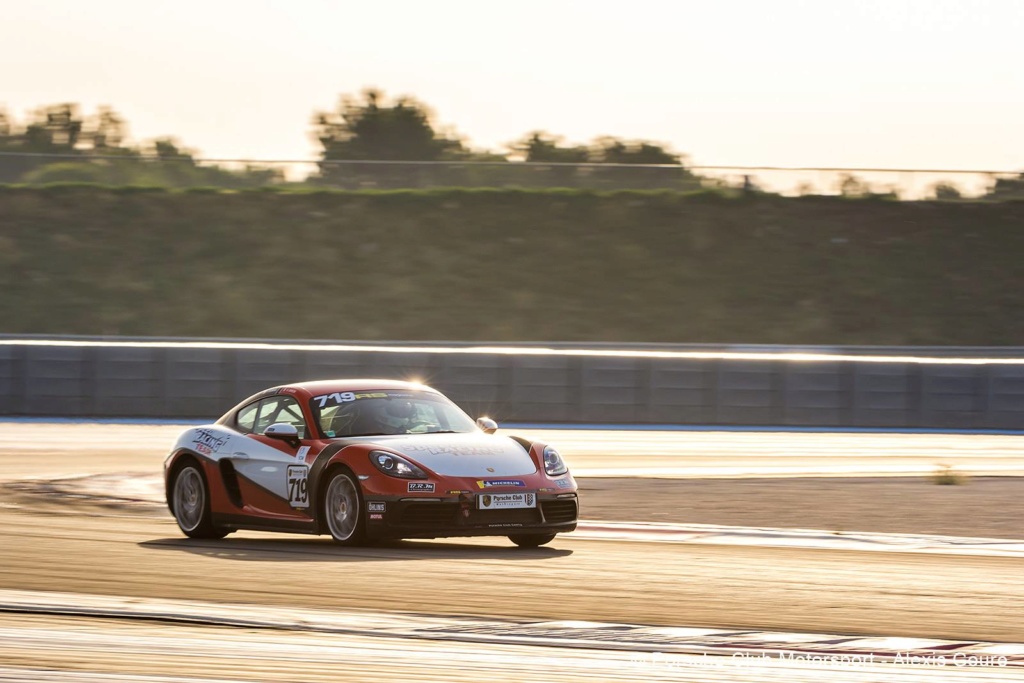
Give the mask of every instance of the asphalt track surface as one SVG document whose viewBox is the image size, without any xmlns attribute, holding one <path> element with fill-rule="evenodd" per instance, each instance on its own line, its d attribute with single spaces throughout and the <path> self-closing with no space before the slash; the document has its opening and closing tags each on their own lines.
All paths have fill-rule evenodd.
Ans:
<svg viewBox="0 0 1024 683">
<path fill-rule="evenodd" d="M 0 625 L 0 681 L 101 681 L 119 683 L 233 683 L 240 681 L 322 682 L 391 680 L 417 682 L 459 681 L 686 681 L 690 683 L 719 683 L 745 681 L 773 683 L 810 683 L 825 680 L 835 683 L 907 683 L 1024 680 L 1020 671 L 997 667 L 915 666 L 886 664 L 844 667 L 769 658 L 763 660 L 631 652 L 554 646 L 502 645 L 460 642 L 300 633 L 286 631 L 233 629 L 172 624 L 151 624 L 111 620 L 9 615 Z M 41 665 L 41 661 L 60 662 L 60 669 Z"/>
<path fill-rule="evenodd" d="M 0 588 L 241 603 L 266 606 L 358 609 L 547 620 L 573 620 L 754 630 L 1023 642 L 1024 559 L 734 546 L 652 544 L 559 537 L 550 547 L 523 551 L 500 539 L 399 542 L 357 550 L 338 548 L 325 538 L 243 532 L 215 542 L 185 540 L 169 518 L 66 506 L 35 509 L 0 501 Z M 1021 671 L 894 668 L 876 672 L 781 668 L 761 671 L 702 668 L 698 665 L 623 667 L 610 652 L 372 639 L 349 636 L 321 642 L 317 637 L 274 632 L 49 616 L 0 614 L 0 680 L 48 680 L 58 672 L 79 671 L 67 680 L 477 680 L 510 676 L 516 680 L 715 680 L 1010 680 Z M 110 425 L 62 426 L 0 424 L 0 480 L 66 476 L 158 467 L 175 429 Z M 1018 437 L 880 436 L 874 444 L 867 435 L 837 435 L 850 438 L 847 460 L 872 461 L 887 451 L 894 457 L 931 459 L 941 447 L 944 457 L 1016 465 Z M 632 466 L 670 457 L 672 448 L 695 461 L 720 464 L 728 447 L 739 460 L 754 441 L 724 445 L 705 432 L 698 435 L 707 452 L 685 434 L 654 436 L 649 444 L 636 434 L 629 434 Z M 770 452 L 810 452 L 817 435 L 774 435 L 756 457 L 770 461 Z M 826 439 L 804 461 L 836 459 L 838 442 Z M 568 456 L 577 465 L 588 456 L 581 448 Z M 611 457 L 596 446 L 593 459 Z"/>
</svg>

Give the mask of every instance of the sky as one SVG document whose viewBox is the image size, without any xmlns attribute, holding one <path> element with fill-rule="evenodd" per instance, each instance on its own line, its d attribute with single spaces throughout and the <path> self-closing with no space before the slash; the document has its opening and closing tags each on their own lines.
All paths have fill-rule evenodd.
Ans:
<svg viewBox="0 0 1024 683">
<path fill-rule="evenodd" d="M 288 0 L 145 0 L 0 0 L 0 102 L 17 120 L 39 105 L 77 101 L 89 112 L 108 104 L 127 119 L 134 142 L 172 134 L 207 158 L 314 159 L 319 151 L 309 132 L 314 111 L 333 109 L 341 95 L 374 86 L 391 95 L 412 95 L 432 107 L 438 124 L 452 127 L 476 149 L 499 149 L 535 129 L 547 130 L 579 144 L 600 135 L 659 141 L 701 165 L 820 166 L 1024 170 L 1024 3 L 1020 0 L 562 0 L 499 2 L 472 0 Z"/>
</svg>

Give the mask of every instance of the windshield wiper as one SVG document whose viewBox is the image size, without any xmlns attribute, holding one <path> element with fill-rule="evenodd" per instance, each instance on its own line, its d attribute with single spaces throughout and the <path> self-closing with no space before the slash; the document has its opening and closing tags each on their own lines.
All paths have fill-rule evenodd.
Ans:
<svg viewBox="0 0 1024 683">
<path fill-rule="evenodd" d="M 424 434 L 441 434 L 460 433 L 453 430 L 436 430 L 438 431 L 434 431 L 424 432 Z"/>
<path fill-rule="evenodd" d="M 337 438 L 365 437 L 368 436 L 389 435 L 382 432 L 369 432 L 371 433 L 348 434 L 334 437 Z"/>
</svg>

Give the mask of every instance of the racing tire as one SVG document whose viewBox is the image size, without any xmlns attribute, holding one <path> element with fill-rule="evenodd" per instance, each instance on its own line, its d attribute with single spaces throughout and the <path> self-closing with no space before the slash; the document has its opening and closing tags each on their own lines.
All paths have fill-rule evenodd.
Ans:
<svg viewBox="0 0 1024 683">
<path fill-rule="evenodd" d="M 358 480 L 349 470 L 340 468 L 332 471 L 325 486 L 320 508 L 323 514 L 324 524 L 335 542 L 344 546 L 358 546 L 366 544 L 366 534 L 363 498 Z"/>
<path fill-rule="evenodd" d="M 171 508 L 178 526 L 187 537 L 199 539 L 219 539 L 225 537 L 230 531 L 213 524 L 210 508 L 209 486 L 200 465 L 190 458 L 176 469 L 171 491 Z"/>
<path fill-rule="evenodd" d="M 512 542 L 521 548 L 535 548 L 546 544 L 552 541 L 556 536 L 556 534 L 516 534 L 507 536 Z"/>
</svg>

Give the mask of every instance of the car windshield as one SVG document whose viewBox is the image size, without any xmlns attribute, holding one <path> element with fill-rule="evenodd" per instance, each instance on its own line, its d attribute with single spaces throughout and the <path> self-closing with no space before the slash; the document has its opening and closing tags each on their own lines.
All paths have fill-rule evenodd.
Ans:
<svg viewBox="0 0 1024 683">
<path fill-rule="evenodd" d="M 311 410 L 323 434 L 330 438 L 395 434 L 465 433 L 477 431 L 476 423 L 460 409 L 444 397 L 433 392 L 382 390 L 384 391 L 336 392 L 311 398 Z"/>
</svg>

